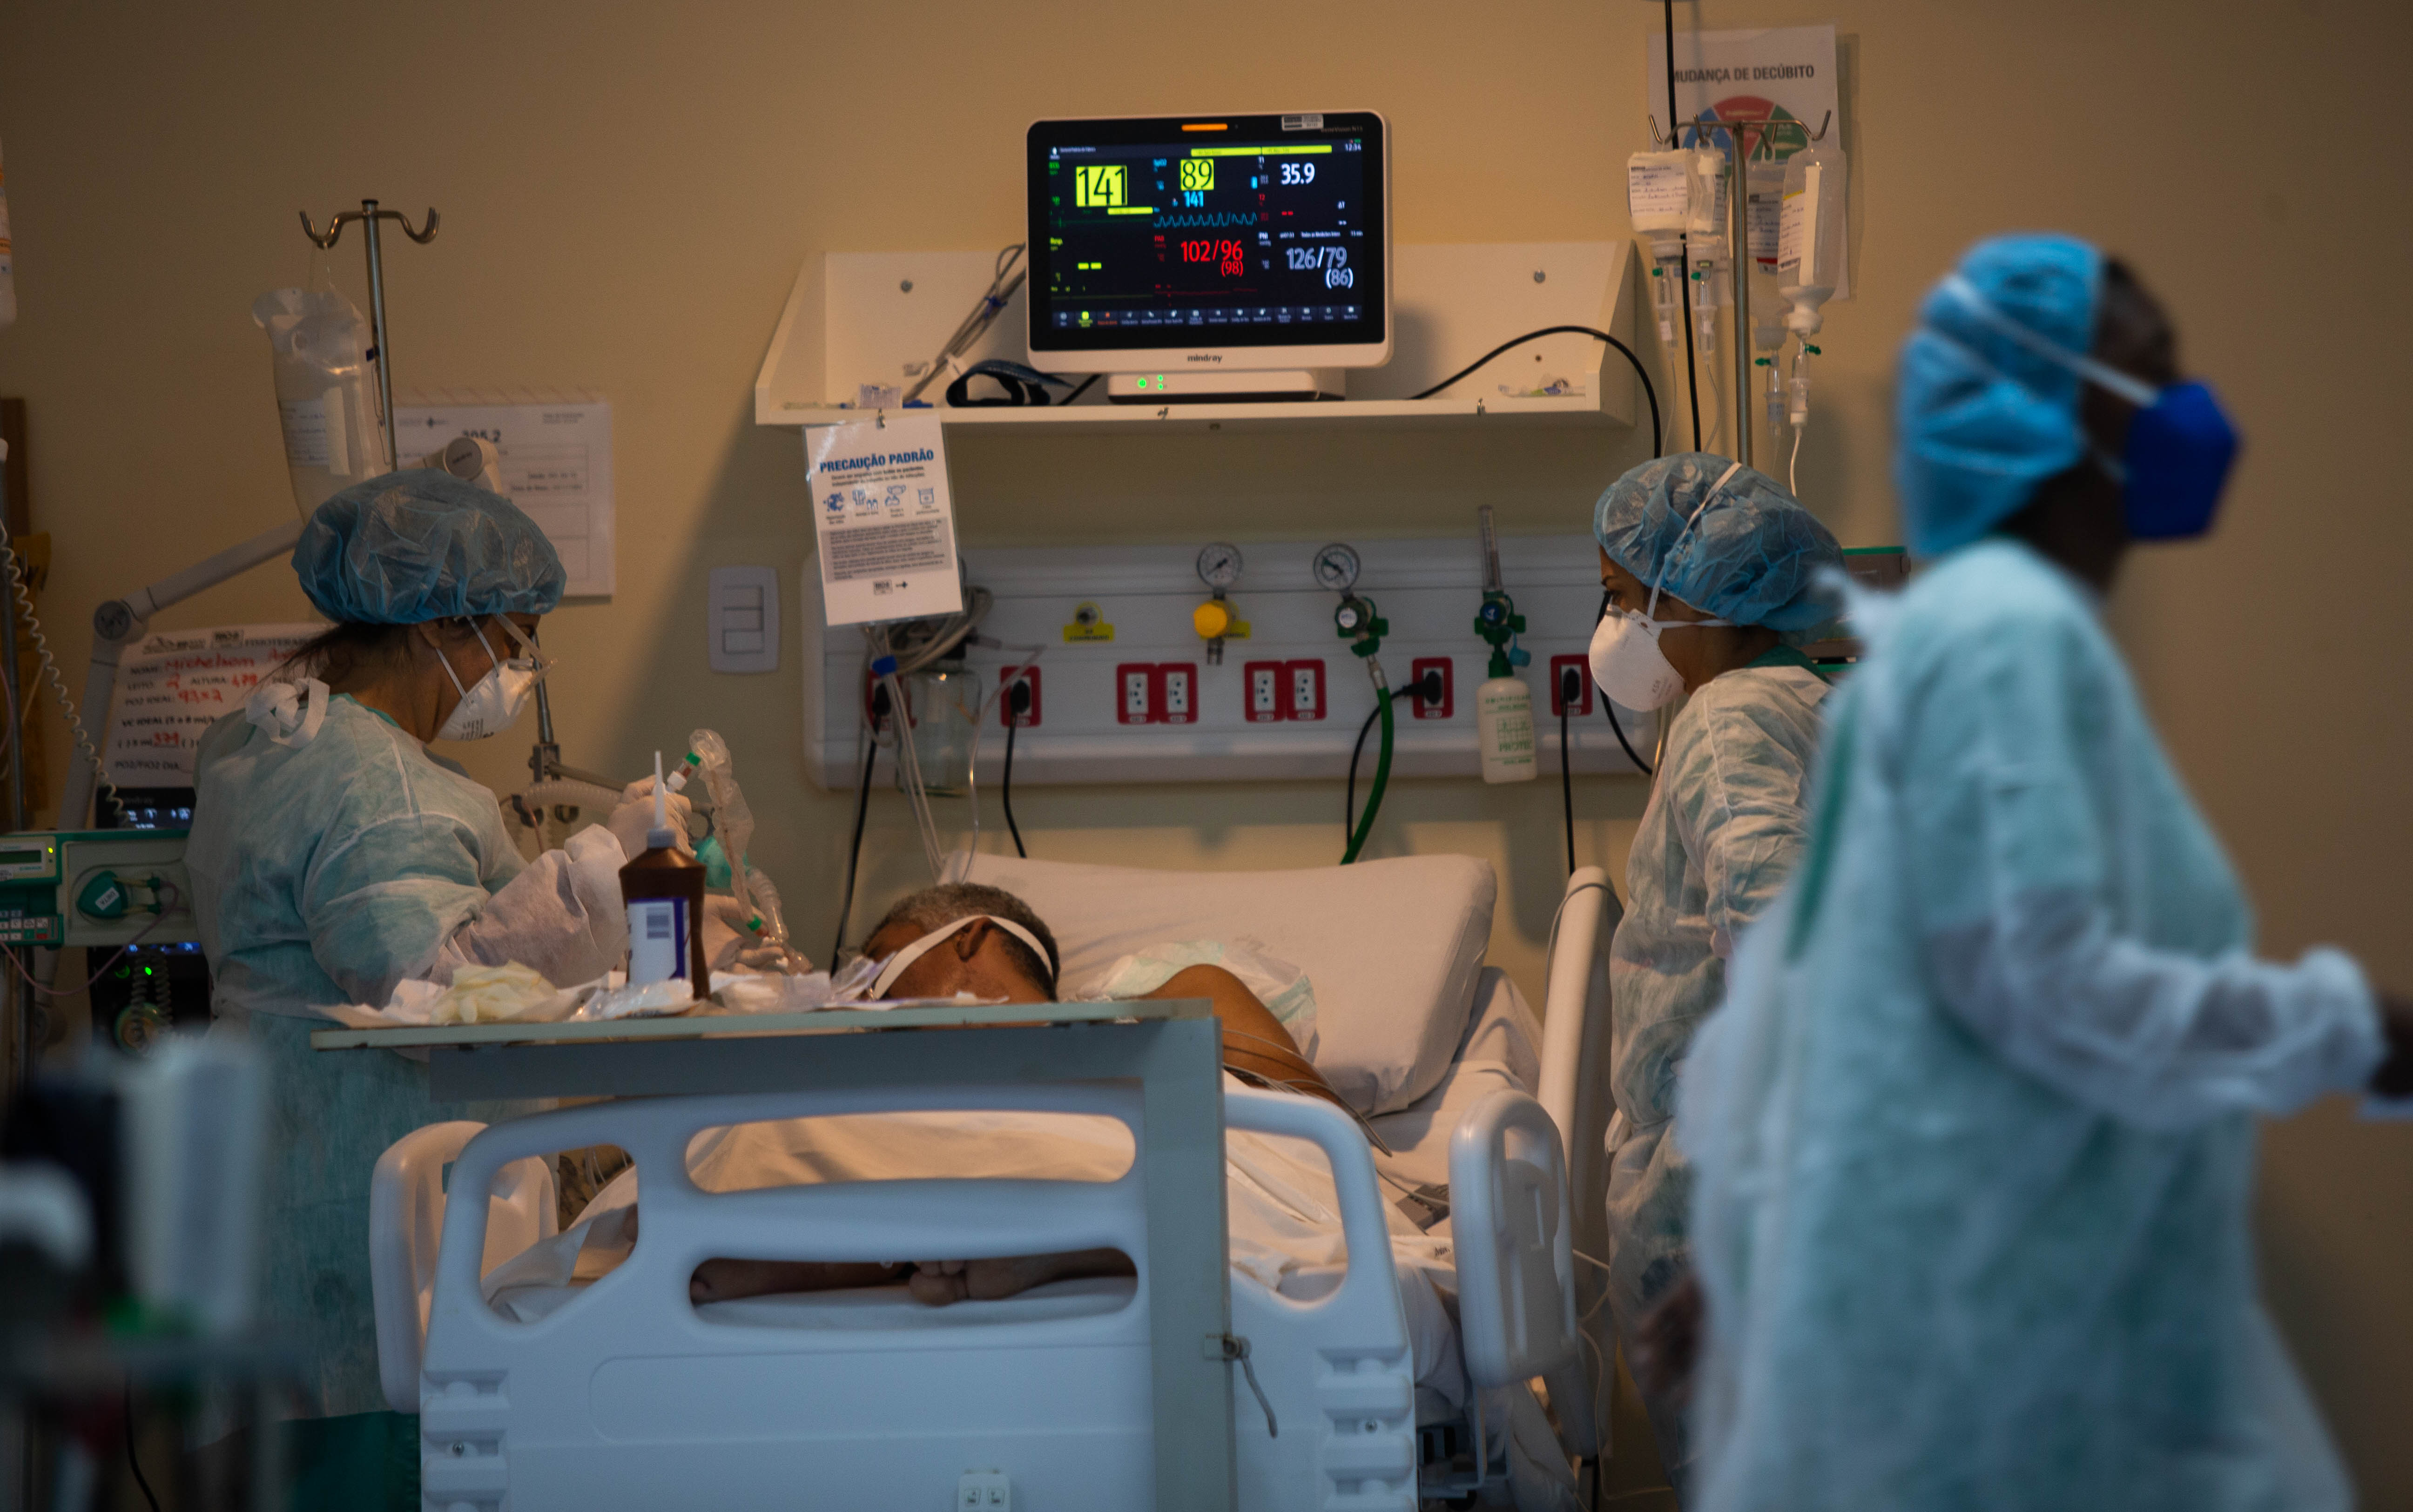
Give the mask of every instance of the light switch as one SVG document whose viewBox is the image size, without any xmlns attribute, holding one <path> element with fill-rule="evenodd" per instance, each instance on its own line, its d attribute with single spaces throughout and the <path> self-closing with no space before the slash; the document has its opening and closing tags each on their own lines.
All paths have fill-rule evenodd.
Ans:
<svg viewBox="0 0 2413 1512">
<path fill-rule="evenodd" d="M 755 566 L 715 567 L 710 572 L 707 612 L 707 640 L 710 666 L 714 672 L 740 674 L 767 673 L 777 671 L 779 641 L 778 590 L 776 568 Z"/>
</svg>

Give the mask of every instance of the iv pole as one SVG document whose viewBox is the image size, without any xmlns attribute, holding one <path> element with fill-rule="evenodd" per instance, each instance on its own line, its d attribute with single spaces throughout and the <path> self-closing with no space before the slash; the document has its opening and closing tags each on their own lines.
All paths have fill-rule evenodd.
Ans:
<svg viewBox="0 0 2413 1512">
<path fill-rule="evenodd" d="M 439 215 L 432 206 L 425 215 L 423 230 L 413 229 L 403 213 L 380 209 L 378 200 L 364 198 L 360 212 L 342 212 L 332 217 L 323 234 L 314 227 L 306 211 L 298 213 L 307 239 L 323 250 L 333 250 L 347 224 L 358 221 L 363 226 L 372 308 L 374 349 L 370 357 L 377 366 L 389 467 L 393 466 L 400 455 L 394 422 L 394 391 L 391 376 L 378 224 L 380 220 L 393 220 L 410 240 L 422 245 L 432 241 L 438 229 Z"/>
</svg>

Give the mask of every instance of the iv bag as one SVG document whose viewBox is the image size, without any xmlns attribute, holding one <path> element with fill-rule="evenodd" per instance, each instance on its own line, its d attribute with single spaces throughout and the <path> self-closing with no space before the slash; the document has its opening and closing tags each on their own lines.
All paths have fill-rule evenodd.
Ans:
<svg viewBox="0 0 2413 1512">
<path fill-rule="evenodd" d="M 328 497 L 343 488 L 390 471 L 375 367 L 369 360 L 371 338 L 366 320 L 341 292 L 315 279 L 313 288 L 271 290 L 255 301 L 252 316 L 271 339 L 274 379 L 289 470 L 297 509 L 305 518 Z"/>
<path fill-rule="evenodd" d="M 1804 335 L 1817 333 L 1823 320 L 1820 308 L 1841 285 L 1844 253 L 1845 159 L 1840 148 L 1813 146 L 1796 153 L 1787 160 L 1779 230 L 1778 275 L 1781 294 L 1792 306 L 1786 321 L 1788 329 Z"/>
<path fill-rule="evenodd" d="M 1636 233 L 1724 232 L 1725 213 L 1722 156 L 1710 148 L 1635 153 L 1628 159 L 1629 215 Z"/>
</svg>

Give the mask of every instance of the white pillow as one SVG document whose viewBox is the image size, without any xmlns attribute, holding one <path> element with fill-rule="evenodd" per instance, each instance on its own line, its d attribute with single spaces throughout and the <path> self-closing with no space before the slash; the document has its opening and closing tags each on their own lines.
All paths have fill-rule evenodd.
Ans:
<svg viewBox="0 0 2413 1512">
<path fill-rule="evenodd" d="M 1455 854 L 1388 858 L 1340 867 L 1263 872 L 1179 872 L 1024 860 L 984 853 L 974 859 L 969 880 L 1004 888 L 1029 902 L 1058 938 L 1063 977 L 1076 980 L 1164 940 L 1249 939 L 1308 973 L 1318 1007 L 1318 1069 L 1353 1105 L 1369 1115 L 1402 1109 L 1440 1083 L 1468 1021 L 1491 926 L 1498 882 L 1488 862 Z"/>
</svg>

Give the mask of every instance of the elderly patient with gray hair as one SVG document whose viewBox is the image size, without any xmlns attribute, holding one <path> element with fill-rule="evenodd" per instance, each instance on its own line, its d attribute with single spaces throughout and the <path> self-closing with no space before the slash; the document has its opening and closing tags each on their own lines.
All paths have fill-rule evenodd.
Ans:
<svg viewBox="0 0 2413 1512">
<path fill-rule="evenodd" d="M 903 1113 L 817 1118 L 736 1127 L 702 1137 L 689 1154 L 690 1172 L 706 1190 L 731 1190 L 811 1181 L 955 1176 L 1029 1176 L 1106 1180 L 1130 1163 L 1129 1131 L 1108 1120 L 1025 1113 Z M 1015 1004 L 1055 1001 L 1059 960 L 1053 932 L 1021 897 L 991 886 L 955 882 L 914 893 L 893 907 L 866 939 L 865 955 L 883 962 L 873 996 L 891 999 L 971 996 Z M 1130 1258 L 1111 1249 L 1031 1255 L 879 1264 L 720 1258 L 704 1261 L 690 1280 L 690 1296 L 699 1304 L 769 1294 L 904 1284 L 914 1297 L 931 1305 L 1007 1297 L 1048 1282 L 1133 1273 Z M 1226 1137 L 1235 1263 L 1276 1286 L 1285 1270 L 1340 1257 L 1340 1223 L 1327 1170 L 1255 1135 Z M 1216 965 L 1197 965 L 1177 971 L 1144 998 L 1207 1000 L 1222 1028 L 1224 1070 L 1236 1082 L 1321 1097 L 1347 1109 L 1281 1022 L 1236 975 Z M 1445 1261 L 1446 1241 L 1427 1238 L 1402 1219 L 1403 1261 Z M 633 1204 L 633 1173 L 598 1196 L 589 1215 Z M 636 1212 L 614 1217 L 625 1242 L 635 1240 Z"/>
</svg>

